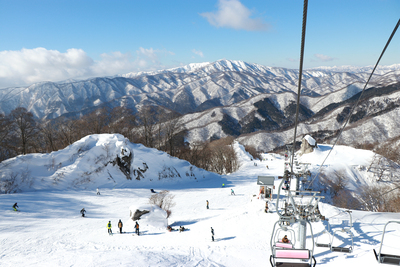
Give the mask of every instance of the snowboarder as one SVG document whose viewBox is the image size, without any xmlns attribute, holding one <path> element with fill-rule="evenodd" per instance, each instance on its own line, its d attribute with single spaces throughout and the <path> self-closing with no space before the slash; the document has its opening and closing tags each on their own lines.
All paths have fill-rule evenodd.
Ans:
<svg viewBox="0 0 400 267">
<path fill-rule="evenodd" d="M 86 211 L 83 207 L 80 212 L 82 215 L 82 217 L 86 217 L 85 216 Z"/>
<path fill-rule="evenodd" d="M 231 195 L 235 195 L 234 191 L 235 190 L 231 189 Z"/>
<path fill-rule="evenodd" d="M 121 218 L 118 223 L 118 227 L 120 230 L 120 234 L 122 234 L 122 230 L 123 224 L 121 220 Z"/>
<path fill-rule="evenodd" d="M 107 225 L 109 235 L 112 235 L 112 231 L 111 226 L 112 228 L 111 221 L 109 221 Z"/>
<path fill-rule="evenodd" d="M 139 223 L 138 225 L 137 220 L 135 226 L 135 231 L 138 236 L 139 234 Z"/>
<path fill-rule="evenodd" d="M 171 226 L 167 226 L 167 230 L 170 232 L 174 230 Z"/>
<path fill-rule="evenodd" d="M 285 235 L 282 239 L 282 243 L 290 243 L 288 237 L 287 239 L 287 235 Z"/>
<path fill-rule="evenodd" d="M 211 227 L 212 241 L 214 241 L 214 229 Z"/>
<path fill-rule="evenodd" d="M 16 202 L 13 206 L 14 211 L 18 211 L 17 207 L 18 208 L 19 208 Z"/>
<path fill-rule="evenodd" d="M 186 229 L 185 228 L 181 226 L 180 227 L 179 231 L 182 232 Z"/>
<path fill-rule="evenodd" d="M 99 188 L 96 189 L 97 195 L 100 195 Z"/>
<path fill-rule="evenodd" d="M 209 209 L 209 202 L 210 201 L 206 200 L 206 208 Z"/>
</svg>

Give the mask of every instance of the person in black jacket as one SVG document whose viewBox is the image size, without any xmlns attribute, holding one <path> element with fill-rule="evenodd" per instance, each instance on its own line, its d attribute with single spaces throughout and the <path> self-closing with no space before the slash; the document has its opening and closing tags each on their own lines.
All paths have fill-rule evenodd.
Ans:
<svg viewBox="0 0 400 267">
<path fill-rule="evenodd" d="M 121 218 L 118 223 L 118 226 L 120 230 L 121 235 L 122 234 L 122 230 L 123 224 L 121 220 Z"/>
<path fill-rule="evenodd" d="M 19 208 L 16 202 L 13 206 L 14 211 L 18 211 L 17 208 Z"/>
<path fill-rule="evenodd" d="M 85 216 L 86 211 L 83 207 L 80 212 L 82 215 L 82 217 L 86 217 Z"/>
</svg>

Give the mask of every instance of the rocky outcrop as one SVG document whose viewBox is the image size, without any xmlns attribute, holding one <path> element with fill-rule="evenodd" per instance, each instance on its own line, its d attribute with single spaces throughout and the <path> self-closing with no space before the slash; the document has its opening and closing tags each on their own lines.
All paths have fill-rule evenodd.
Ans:
<svg viewBox="0 0 400 267">
<path fill-rule="evenodd" d="M 301 156 L 301 155 L 313 152 L 314 148 L 318 147 L 317 146 L 317 142 L 316 144 L 315 138 L 314 140 L 310 135 L 306 135 L 302 140 L 301 146 L 299 152 L 298 150 L 298 155 Z"/>
<path fill-rule="evenodd" d="M 142 211 L 138 209 L 137 208 L 135 212 L 132 217 L 132 213 L 131 215 L 130 213 L 131 216 L 130 216 L 134 222 L 135 221 L 140 220 L 140 217 L 145 214 L 150 213 L 150 211 L 148 210 L 142 210 Z"/>
</svg>

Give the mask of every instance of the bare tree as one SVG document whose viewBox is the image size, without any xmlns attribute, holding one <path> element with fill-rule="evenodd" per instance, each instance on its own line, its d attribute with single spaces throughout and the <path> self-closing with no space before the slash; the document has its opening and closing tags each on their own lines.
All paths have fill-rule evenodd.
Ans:
<svg viewBox="0 0 400 267">
<path fill-rule="evenodd" d="M 104 107 L 105 108 L 98 109 L 82 117 L 81 120 L 84 124 L 88 134 L 100 134 L 104 132 L 106 132 L 106 126 L 110 124 L 111 118 L 109 109 Z"/>
<path fill-rule="evenodd" d="M 154 134 L 156 123 L 155 113 L 152 109 L 151 107 L 143 107 L 139 114 L 140 126 L 139 128 L 138 126 L 138 132 L 141 136 L 142 141 L 143 145 L 147 146 L 148 147 L 154 147 Z"/>
<path fill-rule="evenodd" d="M 171 194 L 170 194 L 168 190 L 164 190 L 160 192 L 152 195 L 149 200 L 149 203 L 157 206 L 167 212 L 167 217 L 168 219 L 171 214 L 171 208 L 175 206 L 176 204 L 173 200 L 175 196 Z"/>
<path fill-rule="evenodd" d="M 10 157 L 11 156 L 15 156 L 16 154 L 13 149 L 12 150 L 10 146 L 13 130 L 14 132 L 14 126 L 10 116 L 5 116 L 2 114 L 0 114 L 0 162 Z"/>
<path fill-rule="evenodd" d="M 135 141 L 136 138 L 133 129 L 137 124 L 137 120 L 135 115 L 134 115 L 132 110 L 124 107 L 115 107 L 110 113 L 110 122 L 108 126 L 108 132 L 111 133 L 119 133 L 123 135 L 127 138 L 132 141 Z"/>
<path fill-rule="evenodd" d="M 21 150 L 22 154 L 26 154 L 28 151 L 29 145 L 34 142 L 34 137 L 38 132 L 38 128 L 35 120 L 32 113 L 27 111 L 24 107 L 19 107 L 11 111 L 10 115 L 15 126 L 16 131 L 15 132 L 17 138 L 20 145 Z"/>
</svg>

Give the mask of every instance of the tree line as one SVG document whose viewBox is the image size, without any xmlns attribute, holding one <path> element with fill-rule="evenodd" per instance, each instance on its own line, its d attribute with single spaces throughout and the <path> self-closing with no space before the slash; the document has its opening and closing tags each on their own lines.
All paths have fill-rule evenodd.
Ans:
<svg viewBox="0 0 400 267">
<path fill-rule="evenodd" d="M 193 165 L 203 169 L 221 174 L 234 172 L 239 166 L 232 146 L 233 138 L 229 137 L 216 140 L 192 144 L 185 142 L 186 129 L 179 121 L 179 115 L 172 112 L 161 111 L 149 106 L 142 108 L 136 115 L 132 110 L 122 107 L 116 107 L 112 109 L 106 107 L 95 110 L 78 118 L 70 118 L 62 116 L 55 119 L 39 120 L 25 108 L 19 107 L 13 110 L 7 115 L 0 114 L 0 162 L 13 157 L 30 153 L 48 153 L 62 149 L 88 135 L 106 133 L 113 134 L 117 133 L 123 135 L 134 143 L 141 143 L 146 146 L 164 151 L 171 155 L 188 161 Z"/>
</svg>

